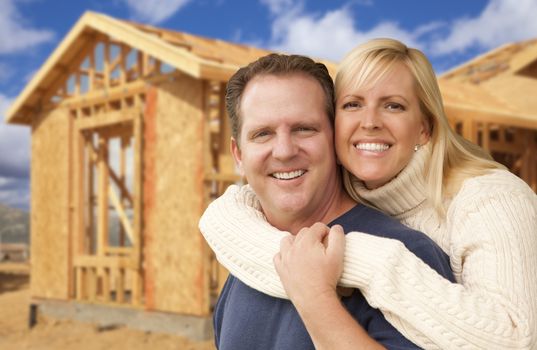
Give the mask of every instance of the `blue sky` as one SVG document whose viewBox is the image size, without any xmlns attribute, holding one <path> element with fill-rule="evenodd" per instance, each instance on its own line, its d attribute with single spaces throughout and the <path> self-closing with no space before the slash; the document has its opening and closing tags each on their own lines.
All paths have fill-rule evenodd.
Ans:
<svg viewBox="0 0 537 350">
<path fill-rule="evenodd" d="M 0 119 L 4 119 L 6 109 L 86 9 L 104 13 L 112 16 L 199 35 L 288 52 L 304 54 L 337 61 L 355 45 L 373 37 L 394 37 L 422 50 L 428 55 L 439 74 L 476 56 L 506 43 L 537 37 L 537 0 L 451 0 L 447 1 L 413 0 L 402 1 L 394 0 L 248 0 L 82 0 L 68 1 L 46 0 L 0 0 Z M 29 209 L 29 165 L 30 135 L 28 128 L 0 123 L 0 202 L 15 207 Z"/>
</svg>

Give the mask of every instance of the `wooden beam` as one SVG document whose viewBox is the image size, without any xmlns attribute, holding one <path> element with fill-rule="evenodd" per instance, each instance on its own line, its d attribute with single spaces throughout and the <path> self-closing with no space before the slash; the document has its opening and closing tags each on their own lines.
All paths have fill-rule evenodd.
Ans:
<svg viewBox="0 0 537 350">
<path fill-rule="evenodd" d="M 90 129 L 95 129 L 99 128 L 108 127 L 116 124 L 129 123 L 133 122 L 135 113 L 132 109 L 127 111 L 110 111 L 106 113 L 99 115 L 85 118 L 77 119 L 76 124 L 76 128 L 80 131 Z"/>
<path fill-rule="evenodd" d="M 109 257 L 105 256 L 83 255 L 75 258 L 74 261 L 74 265 L 77 267 L 92 268 L 107 268 L 111 269 L 115 268 L 122 269 L 135 269 L 137 268 L 132 259 L 128 257 L 121 257 L 115 256 Z"/>
<path fill-rule="evenodd" d="M 132 246 L 119 246 L 121 247 L 113 246 L 109 246 L 105 249 L 108 256 L 108 254 L 113 255 L 125 256 L 127 257 L 132 255 L 133 251 L 133 250 Z"/>
</svg>

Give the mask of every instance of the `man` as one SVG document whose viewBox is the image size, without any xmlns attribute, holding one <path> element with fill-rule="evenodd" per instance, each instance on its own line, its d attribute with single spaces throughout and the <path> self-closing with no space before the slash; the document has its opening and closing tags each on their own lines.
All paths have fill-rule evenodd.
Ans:
<svg viewBox="0 0 537 350">
<path fill-rule="evenodd" d="M 428 240 L 425 235 L 411 230 L 379 212 L 362 205 L 358 205 L 344 192 L 333 146 L 334 95 L 332 81 L 325 66 L 302 56 L 289 56 L 272 54 L 264 57 L 239 70 L 228 82 L 226 104 L 232 127 L 232 152 L 237 165 L 255 193 L 268 222 L 278 229 L 290 232 L 303 242 L 316 241 L 299 234 L 300 229 L 321 221 L 333 227 L 326 241 L 327 268 L 340 269 L 342 230 L 336 224 L 342 225 L 345 232 L 359 230 L 386 237 L 408 237 L 407 247 L 413 251 L 413 242 Z M 295 306 L 289 301 L 271 297 L 250 288 L 230 274 L 214 311 L 215 340 L 218 349 L 289 349 L 342 348 L 359 344 L 363 347 L 376 347 L 417 348 L 385 320 L 381 312 L 369 305 L 357 289 L 340 299 L 335 295 L 324 296 L 324 291 L 309 291 L 319 294 L 320 309 L 324 312 L 319 315 L 308 314 L 299 302 Z M 438 247 L 438 255 L 421 256 L 424 261 L 439 271 L 449 271 L 448 259 L 434 259 L 442 255 Z"/>
</svg>

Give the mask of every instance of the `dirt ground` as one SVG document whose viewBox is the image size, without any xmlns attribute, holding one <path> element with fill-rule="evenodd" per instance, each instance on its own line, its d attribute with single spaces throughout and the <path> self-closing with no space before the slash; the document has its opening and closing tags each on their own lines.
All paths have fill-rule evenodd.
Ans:
<svg viewBox="0 0 537 350">
<path fill-rule="evenodd" d="M 177 336 L 147 332 L 123 328 L 100 330 L 95 325 L 71 321 L 67 322 L 48 319 L 39 319 L 37 325 L 30 330 L 28 326 L 29 280 L 27 266 L 21 264 L 0 263 L 0 350 L 16 350 L 20 349 L 43 350 L 104 350 L 127 349 L 132 350 L 153 349 L 210 350 L 214 350 L 213 341 L 196 342 Z"/>
</svg>

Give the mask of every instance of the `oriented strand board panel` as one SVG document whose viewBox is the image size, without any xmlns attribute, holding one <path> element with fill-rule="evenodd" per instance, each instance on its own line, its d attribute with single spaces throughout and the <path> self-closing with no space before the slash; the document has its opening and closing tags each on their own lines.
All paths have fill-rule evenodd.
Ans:
<svg viewBox="0 0 537 350">
<path fill-rule="evenodd" d="M 209 315 L 208 284 L 208 259 L 207 248 L 197 226 L 203 207 L 203 135 L 204 127 L 202 82 L 183 75 L 175 81 L 164 83 L 158 86 L 155 93 L 148 93 L 148 110 L 155 106 L 154 119 L 146 114 L 145 123 L 144 182 L 144 215 L 145 221 L 144 238 L 145 242 L 144 253 L 146 272 L 146 306 L 150 309 L 196 315 Z"/>
<path fill-rule="evenodd" d="M 68 291 L 68 179 L 68 111 L 64 109 L 58 109 L 40 116 L 32 126 L 31 189 L 32 193 L 31 202 L 31 296 L 38 297 L 60 299 L 67 299 Z"/>
</svg>

